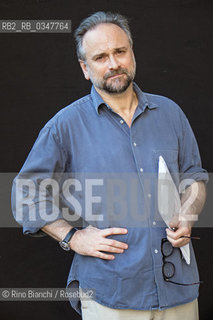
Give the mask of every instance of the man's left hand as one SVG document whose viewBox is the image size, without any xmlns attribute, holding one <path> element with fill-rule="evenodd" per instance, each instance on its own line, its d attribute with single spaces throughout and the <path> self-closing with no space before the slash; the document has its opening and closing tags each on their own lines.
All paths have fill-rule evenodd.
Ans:
<svg viewBox="0 0 213 320">
<path fill-rule="evenodd" d="M 192 229 L 190 222 L 184 221 L 179 220 L 179 216 L 175 216 L 173 220 L 171 221 L 170 226 L 170 230 L 168 227 L 166 230 L 167 235 L 167 239 L 169 240 L 173 247 L 181 247 L 189 243 L 190 242 L 190 238 L 184 238 L 183 236 L 191 237 L 191 227 Z"/>
</svg>

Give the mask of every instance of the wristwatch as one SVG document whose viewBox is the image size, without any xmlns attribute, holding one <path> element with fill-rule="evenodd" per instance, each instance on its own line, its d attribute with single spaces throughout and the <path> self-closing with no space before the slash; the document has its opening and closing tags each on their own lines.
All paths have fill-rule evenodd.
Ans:
<svg viewBox="0 0 213 320">
<path fill-rule="evenodd" d="M 78 229 L 74 227 L 67 233 L 67 234 L 63 240 L 59 242 L 59 244 L 61 247 L 63 249 L 67 251 L 71 250 L 70 245 L 69 243 L 72 237 L 77 230 L 78 232 Z"/>
</svg>

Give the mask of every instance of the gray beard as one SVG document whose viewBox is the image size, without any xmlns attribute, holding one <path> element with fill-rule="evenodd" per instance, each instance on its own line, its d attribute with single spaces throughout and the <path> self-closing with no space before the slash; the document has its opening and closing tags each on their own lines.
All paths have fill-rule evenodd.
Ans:
<svg viewBox="0 0 213 320">
<path fill-rule="evenodd" d="M 111 71 L 107 73 L 104 77 L 104 79 L 101 84 L 96 84 L 98 88 L 110 94 L 119 94 L 125 92 L 132 82 L 135 76 L 135 69 L 133 72 L 129 73 L 128 72 L 125 68 L 119 68 L 121 69 Z M 122 86 L 122 84 L 120 81 L 120 79 L 115 79 L 115 83 L 113 86 L 113 83 L 108 83 L 107 80 L 109 78 L 116 75 L 120 75 L 118 74 L 124 74 L 126 75 L 126 79 Z M 118 85 L 116 87 L 116 83 L 117 81 Z"/>
<path fill-rule="evenodd" d="M 135 75 L 135 68 L 130 74 L 125 68 L 121 68 L 117 70 L 110 71 L 106 74 L 105 75 L 103 80 L 102 81 L 98 81 L 96 82 L 94 78 L 90 74 L 90 79 L 94 86 L 95 86 L 99 89 L 106 92 L 106 93 L 113 94 L 119 94 L 125 92 L 126 90 L 130 85 L 134 79 Z M 120 80 L 121 79 L 115 79 L 115 84 L 106 82 L 108 81 L 106 80 L 111 77 L 120 74 L 125 74 L 126 76 L 126 80 L 122 83 L 116 86 L 116 80 L 119 84 Z"/>
<path fill-rule="evenodd" d="M 110 94 L 119 94 L 125 92 L 126 90 L 132 82 L 133 81 L 132 77 L 128 76 L 125 82 L 122 86 L 118 87 L 117 87 L 112 84 L 108 84 L 105 80 L 102 87 L 103 88 L 99 88 Z"/>
</svg>

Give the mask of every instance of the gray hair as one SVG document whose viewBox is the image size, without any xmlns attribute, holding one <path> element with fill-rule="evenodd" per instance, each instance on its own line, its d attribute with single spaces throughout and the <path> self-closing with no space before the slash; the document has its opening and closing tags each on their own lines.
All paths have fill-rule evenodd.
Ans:
<svg viewBox="0 0 213 320">
<path fill-rule="evenodd" d="M 82 43 L 83 43 L 83 38 L 87 31 L 94 29 L 97 25 L 104 23 L 111 23 L 116 25 L 120 27 L 126 34 L 132 47 L 133 43 L 132 37 L 129 26 L 128 21 L 123 15 L 118 14 L 109 12 L 104 12 L 100 11 L 91 15 L 82 21 L 79 26 L 76 30 L 74 34 L 75 39 L 76 43 L 76 50 L 78 59 L 81 60 L 85 61 L 85 54 Z"/>
</svg>

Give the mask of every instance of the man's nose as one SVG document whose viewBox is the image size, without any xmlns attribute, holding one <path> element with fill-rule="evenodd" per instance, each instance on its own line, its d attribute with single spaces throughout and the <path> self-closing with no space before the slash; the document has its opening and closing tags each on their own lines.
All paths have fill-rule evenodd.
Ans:
<svg viewBox="0 0 213 320">
<path fill-rule="evenodd" d="M 118 58 L 117 60 L 116 57 L 112 55 L 113 56 L 109 56 L 109 69 L 116 69 L 121 66 L 120 65 Z"/>
</svg>

